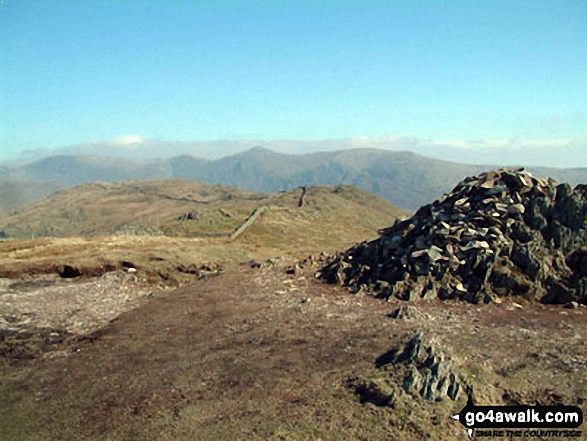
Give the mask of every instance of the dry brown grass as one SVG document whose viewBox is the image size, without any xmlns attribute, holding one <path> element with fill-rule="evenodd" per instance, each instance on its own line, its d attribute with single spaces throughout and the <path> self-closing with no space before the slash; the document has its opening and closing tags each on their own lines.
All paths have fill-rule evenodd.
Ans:
<svg viewBox="0 0 587 441">
<path fill-rule="evenodd" d="M 0 212 L 0 231 L 13 238 L 99 236 L 112 235 L 123 231 L 136 230 L 183 237 L 214 233 L 231 233 L 257 206 L 266 205 L 294 211 L 302 216 L 311 217 L 317 214 L 330 222 L 347 223 L 349 228 L 373 227 L 375 219 L 378 226 L 386 226 L 405 214 L 388 202 L 370 193 L 350 186 L 328 187 L 309 187 L 303 207 L 298 207 L 301 189 L 273 194 L 254 193 L 219 185 L 210 185 L 184 180 L 165 180 L 161 181 L 138 181 L 111 183 L 93 183 L 62 191 L 43 201 L 11 211 Z M 195 219 L 178 220 L 178 216 L 193 212 Z"/>
<path fill-rule="evenodd" d="M 75 211 L 83 208 L 87 218 L 74 222 L 64 238 L 13 239 L 0 243 L 0 277 L 17 277 L 28 274 L 60 272 L 64 265 L 73 266 L 89 276 L 99 275 L 122 266 L 124 261 L 140 269 L 153 281 L 174 285 L 192 282 L 199 266 L 212 264 L 224 266 L 248 260 L 281 257 L 300 258 L 314 253 L 339 251 L 365 239 L 376 237 L 378 229 L 391 225 L 402 212 L 383 200 L 362 190 L 347 186 L 333 187 L 309 187 L 303 207 L 298 207 L 301 190 L 279 193 L 270 196 L 243 192 L 223 186 L 212 186 L 186 181 L 153 181 L 144 183 L 89 184 L 57 195 L 49 201 L 26 208 L 19 215 L 23 220 L 21 231 L 41 231 L 61 225 L 55 218 L 63 215 L 60 209 Z M 175 237 L 183 235 L 230 232 L 259 204 L 271 207 L 236 241 L 230 242 L 227 237 L 207 238 Z M 107 231 L 116 230 L 121 222 L 138 224 L 148 218 L 149 222 L 166 232 L 169 236 L 93 234 L 76 238 L 74 233 Z M 197 203 L 203 219 L 179 222 L 174 218 L 176 214 L 190 211 L 181 197 L 206 203 Z M 227 218 L 221 210 L 231 213 Z"/>
<path fill-rule="evenodd" d="M 233 263 L 251 259 L 252 255 L 246 246 L 240 246 L 229 243 L 225 240 L 215 240 L 141 236 L 108 236 L 89 238 L 47 238 L 32 240 L 12 240 L 0 243 L 0 277 L 16 278 L 26 274 L 38 274 L 60 272 L 65 264 L 80 270 L 85 276 L 95 276 L 130 265 L 141 270 L 143 274 L 153 282 L 163 282 L 173 285 L 194 281 L 199 267 L 209 265 L 229 265 Z"/>
<path fill-rule="evenodd" d="M 170 222 L 174 221 L 177 216 L 197 210 L 202 212 L 202 224 L 206 226 L 213 225 L 220 217 L 219 208 L 230 207 L 239 215 L 244 215 L 256 206 L 258 200 L 267 196 L 220 185 L 208 185 L 193 181 L 179 180 L 163 180 L 161 181 L 134 181 L 110 183 L 92 183 L 61 191 L 42 201 L 10 211 L 0 212 L 0 227 L 9 237 L 36 237 L 43 236 L 66 237 L 111 235 L 126 227 L 143 226 L 159 228 Z"/>
<path fill-rule="evenodd" d="M 23 278 L 34 274 L 57 273 L 67 264 L 83 272 L 82 279 L 130 266 L 137 268 L 136 276 L 150 288 L 152 284 L 172 286 L 193 284 L 201 268 L 224 268 L 221 275 L 180 290 L 142 299 L 140 308 L 127 311 L 94 336 L 49 345 L 49 349 L 35 346 L 55 329 L 35 330 L 33 316 L 30 331 L 39 337 L 26 342 L 37 358 L 13 366 L 0 359 L 0 439 L 101 439 L 105 440 L 144 439 L 284 439 L 389 438 L 389 425 L 375 426 L 381 417 L 389 418 L 389 412 L 376 409 L 367 415 L 344 381 L 353 368 L 368 366 L 370 355 L 388 346 L 388 340 L 380 339 L 374 352 L 372 338 L 378 330 L 367 313 L 362 319 L 366 327 L 355 337 L 356 319 L 353 310 L 331 297 L 330 287 L 315 285 L 307 292 L 292 285 L 282 268 L 255 273 L 239 262 L 280 257 L 285 264 L 313 253 L 338 251 L 377 234 L 377 229 L 391 225 L 403 212 L 367 192 L 349 187 L 309 187 L 303 207 L 297 207 L 301 190 L 262 196 L 217 186 L 197 186 L 184 182 L 142 183 L 138 191 L 129 184 L 93 184 L 59 194 L 48 201 L 0 217 L 0 230 L 68 236 L 0 241 L 0 277 Z M 272 206 L 239 239 L 173 237 L 183 235 L 231 231 L 258 205 Z M 113 235 L 121 225 L 156 226 L 170 236 Z M 199 221 L 179 222 L 175 216 L 197 209 L 203 215 Z M 298 310 L 302 296 L 316 296 L 309 304 L 311 314 Z M 350 338 L 360 350 L 359 354 L 345 350 Z M 250 379 L 257 381 L 269 394 L 261 394 Z M 178 395 L 179 388 L 189 391 L 189 400 Z M 89 298 L 80 294 L 75 307 Z M 134 325 L 116 327 L 130 318 Z M 244 384 L 233 387 L 232 376 Z M 64 293 L 66 303 L 75 291 Z M 20 281 L 25 298 L 27 283 Z M 103 349 L 94 354 L 94 342 Z M 204 395 L 205 409 L 198 405 Z"/>
</svg>

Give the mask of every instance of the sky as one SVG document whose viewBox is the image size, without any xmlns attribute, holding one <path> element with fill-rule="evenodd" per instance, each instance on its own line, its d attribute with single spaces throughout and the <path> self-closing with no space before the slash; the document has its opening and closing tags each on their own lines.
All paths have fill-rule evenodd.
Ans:
<svg viewBox="0 0 587 441">
<path fill-rule="evenodd" d="M 544 153 L 552 147 L 553 165 L 568 163 L 587 166 L 587 110 L 587 2 L 583 0 L 522 0 L 284 1 L 83 0 L 0 0 L 0 160 L 9 159 L 26 150 L 69 146 L 110 139 L 155 139 L 172 141 L 255 140 L 387 139 L 408 138 L 431 144 L 486 150 L 494 146 L 540 145 Z M 456 161 L 454 149 L 445 150 Z M 573 149 L 557 149 L 570 144 Z"/>
</svg>

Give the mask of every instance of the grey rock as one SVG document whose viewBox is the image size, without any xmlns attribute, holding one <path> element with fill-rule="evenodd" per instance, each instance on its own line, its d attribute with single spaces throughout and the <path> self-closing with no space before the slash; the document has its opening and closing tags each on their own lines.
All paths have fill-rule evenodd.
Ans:
<svg viewBox="0 0 587 441">
<path fill-rule="evenodd" d="M 523 273 L 528 275 L 532 280 L 536 279 L 541 268 L 541 264 L 539 260 L 535 257 L 529 246 L 516 244 L 513 248 L 511 255 L 511 260 Z"/>
<path fill-rule="evenodd" d="M 227 210 L 220 208 L 219 210 L 222 216 L 226 218 L 232 218 L 233 216 L 233 214 Z"/>
<path fill-rule="evenodd" d="M 582 304 L 587 305 L 587 277 L 586 277 L 576 280 L 575 284 L 575 288 L 578 301 Z"/>
<path fill-rule="evenodd" d="M 434 298 L 462 300 L 474 303 L 492 302 L 498 296 L 520 296 L 545 302 L 566 303 L 568 298 L 587 304 L 587 250 L 587 185 L 580 185 L 572 189 L 551 179 L 537 179 L 520 169 L 500 169 L 467 178 L 452 191 L 433 203 L 420 208 L 412 218 L 381 230 L 379 239 L 363 243 L 335 256 L 322 268 L 321 275 L 329 282 L 343 284 L 355 291 L 359 285 L 368 287 L 371 293 L 382 298 L 395 297 L 402 300 L 430 299 Z"/>
<path fill-rule="evenodd" d="M 201 211 L 197 210 L 195 210 L 190 212 L 182 214 L 176 217 L 177 220 L 180 221 L 194 220 L 198 221 L 203 219 L 204 215 Z"/>
<path fill-rule="evenodd" d="M 387 364 L 408 365 L 409 370 L 403 381 L 403 388 L 405 392 L 420 396 L 429 401 L 438 401 L 447 398 L 456 399 L 463 384 L 460 376 L 453 366 L 449 357 L 436 345 L 426 341 L 421 333 L 417 333 L 414 337 L 401 348 L 395 351 L 396 356 L 389 358 Z"/>
<path fill-rule="evenodd" d="M 517 203 L 510 205 L 507 209 L 507 214 L 513 217 L 517 218 L 523 214 L 524 214 L 525 210 L 525 209 L 524 205 Z"/>
</svg>

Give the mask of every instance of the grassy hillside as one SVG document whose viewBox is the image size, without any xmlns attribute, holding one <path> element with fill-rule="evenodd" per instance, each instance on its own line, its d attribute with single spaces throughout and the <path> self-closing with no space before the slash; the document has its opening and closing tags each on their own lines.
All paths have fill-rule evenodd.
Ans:
<svg viewBox="0 0 587 441">
<path fill-rule="evenodd" d="M 180 237 L 200 237 L 233 232 L 258 206 L 272 207 L 261 218 L 269 236 L 283 236 L 285 241 L 290 240 L 282 234 L 308 234 L 306 230 L 317 236 L 348 235 L 353 238 L 360 238 L 392 223 L 395 218 L 402 216 L 403 212 L 384 200 L 363 190 L 348 186 L 308 188 L 302 207 L 298 207 L 302 189 L 274 194 L 254 193 L 222 185 L 211 185 L 185 180 L 163 180 L 159 181 L 133 181 L 113 183 L 92 183 L 61 191 L 42 201 L 0 215 L 0 229 L 9 237 L 25 238 L 46 236 L 54 237 L 101 236 L 120 234 L 133 235 L 162 235 Z"/>
<path fill-rule="evenodd" d="M 167 181 L 133 181 L 114 183 L 92 183 L 60 191 L 46 199 L 0 216 L 0 228 L 10 237 L 52 236 L 62 237 L 109 235 L 118 233 L 138 231 L 154 234 L 162 226 L 173 221 L 176 217 L 186 213 L 200 211 L 204 214 L 202 222 L 208 225 L 209 219 L 217 217 L 214 213 L 224 205 L 229 206 L 236 212 L 235 223 L 256 206 L 256 200 L 262 196 L 223 186 L 212 186 L 189 181 L 177 180 Z"/>
<path fill-rule="evenodd" d="M 314 249 L 332 252 L 339 250 L 342 243 L 361 241 L 377 237 L 377 231 L 386 225 L 391 225 L 396 218 L 404 218 L 406 214 L 383 199 L 357 187 L 347 186 L 338 186 L 334 187 L 308 187 L 302 208 L 297 207 L 302 190 L 279 193 L 270 198 L 269 205 L 277 207 L 284 207 L 267 211 L 244 235 L 244 239 L 263 248 L 275 250 L 275 254 L 280 250 L 314 247 Z"/>
<path fill-rule="evenodd" d="M 24 238 L 0 243 L 0 277 L 17 277 L 22 274 L 57 273 L 66 265 L 71 265 L 86 275 L 97 275 L 130 265 L 138 268 L 151 280 L 172 284 L 194 281 L 202 266 L 228 265 L 255 259 L 261 260 L 278 256 L 286 258 L 301 258 L 313 253 L 326 252 L 331 253 L 377 235 L 377 230 L 392 224 L 397 217 L 404 217 L 405 213 L 384 200 L 363 190 L 348 186 L 307 188 L 302 206 L 299 206 L 302 189 L 274 194 L 253 193 L 226 186 L 205 184 L 184 180 L 166 180 L 88 184 L 62 191 L 45 200 L 0 216 L 0 230 L 12 238 Z M 248 230 L 233 241 L 228 237 L 256 208 L 268 207 Z"/>
</svg>

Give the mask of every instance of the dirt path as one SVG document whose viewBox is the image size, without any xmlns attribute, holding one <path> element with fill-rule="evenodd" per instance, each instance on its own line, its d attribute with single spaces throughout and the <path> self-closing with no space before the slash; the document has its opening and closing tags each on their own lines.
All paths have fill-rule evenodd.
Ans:
<svg viewBox="0 0 587 441">
<path fill-rule="evenodd" d="M 566 400 L 583 400 L 586 389 L 584 371 L 587 362 L 585 317 L 582 310 L 564 311 L 524 305 L 523 309 L 503 305 L 459 307 L 440 303 L 418 304 L 418 318 L 397 321 L 386 316 L 395 306 L 369 297 L 354 296 L 339 288 L 315 282 L 309 274 L 287 274 L 283 269 L 240 266 L 221 275 L 151 298 L 145 305 L 120 315 L 114 322 L 88 338 L 68 340 L 43 356 L 4 369 L 0 391 L 0 439 L 126 440 L 333 439 L 466 439 L 464 432 L 448 415 L 461 409 L 463 402 L 432 403 L 404 394 L 395 409 L 360 404 L 348 380 L 353 377 L 373 378 L 384 374 L 374 366 L 376 357 L 403 343 L 419 328 L 450 348 L 456 359 L 469 366 L 485 387 L 481 395 L 501 399 L 505 390 L 524 399 L 549 392 L 543 384 L 532 384 L 532 376 L 544 371 L 542 379 L 559 378 L 549 389 Z M 511 354 L 504 358 L 503 348 Z"/>
<path fill-rule="evenodd" d="M 274 269 L 254 270 L 239 267 L 234 272 L 156 297 L 143 307 L 126 313 L 92 339 L 73 342 L 19 371 L 11 384 L 12 410 L 19 408 L 18 429 L 31 420 L 42 423 L 41 438 L 110 439 L 104 433 L 116 439 L 153 439 L 157 437 L 204 439 L 264 438 L 280 430 L 292 430 L 305 420 L 304 413 L 317 410 L 311 400 L 333 400 L 323 392 L 333 387 L 346 396 L 345 379 L 355 367 L 368 367 L 374 354 L 386 349 L 388 343 L 374 338 L 382 327 L 393 325 L 383 318 L 388 308 L 373 299 L 360 300 L 347 294 Z M 372 430 L 365 426 L 351 429 L 367 436 Z M 339 410 L 326 404 L 322 412 L 336 414 Z M 381 324 L 365 317 L 375 313 L 381 317 Z M 358 312 L 365 302 L 369 314 Z M 36 397 L 34 404 L 30 402 L 31 393 Z"/>
</svg>

